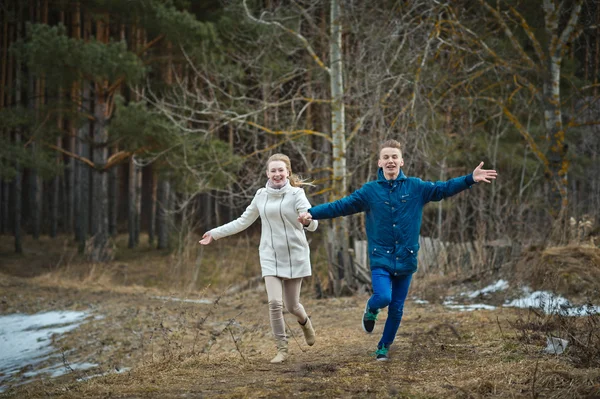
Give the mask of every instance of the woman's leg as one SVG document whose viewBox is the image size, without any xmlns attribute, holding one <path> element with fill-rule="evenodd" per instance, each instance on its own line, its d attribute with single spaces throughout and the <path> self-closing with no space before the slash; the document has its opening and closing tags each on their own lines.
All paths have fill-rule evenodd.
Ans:
<svg viewBox="0 0 600 399">
<path fill-rule="evenodd" d="M 306 312 L 303 306 L 300 302 L 300 295 L 302 280 L 302 278 L 298 278 L 294 279 L 289 279 L 283 280 L 283 287 L 284 303 L 285 307 L 292 315 L 296 316 L 297 320 L 302 324 L 306 323 L 307 316 Z"/>
<path fill-rule="evenodd" d="M 284 290 L 284 301 L 286 309 L 295 316 L 302 329 L 307 345 L 312 346 L 315 342 L 315 332 L 303 306 L 299 301 L 301 288 L 302 278 L 297 279 L 283 280 Z"/>
<path fill-rule="evenodd" d="M 265 276 L 264 280 L 268 298 L 270 322 L 274 336 L 278 341 L 287 339 L 285 332 L 285 324 L 283 314 L 283 284 L 280 278 L 273 276 Z"/>
</svg>

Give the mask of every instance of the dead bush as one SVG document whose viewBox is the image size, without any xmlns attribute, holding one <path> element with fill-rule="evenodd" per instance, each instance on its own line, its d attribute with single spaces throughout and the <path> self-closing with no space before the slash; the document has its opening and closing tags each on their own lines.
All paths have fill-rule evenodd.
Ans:
<svg viewBox="0 0 600 399">
<path fill-rule="evenodd" d="M 554 247 L 548 248 L 541 251 L 532 251 L 528 253 L 517 262 L 515 270 L 515 276 L 517 280 L 529 285 L 535 290 L 547 290 L 574 299 L 596 302 L 600 301 L 600 289 L 598 285 L 600 278 L 600 248 L 589 246 L 576 245 L 578 246 Z"/>
<path fill-rule="evenodd" d="M 525 317 L 519 318 L 510 325 L 517 331 L 516 337 L 522 344 L 533 345 L 544 347 L 549 337 L 557 337 L 568 341 L 565 352 L 559 356 L 565 356 L 574 367 L 581 368 L 600 368 L 600 317 L 590 306 L 584 306 L 582 315 L 578 316 L 569 315 L 566 311 L 550 315 L 544 314 L 542 310 L 536 309 L 530 309 Z"/>
</svg>

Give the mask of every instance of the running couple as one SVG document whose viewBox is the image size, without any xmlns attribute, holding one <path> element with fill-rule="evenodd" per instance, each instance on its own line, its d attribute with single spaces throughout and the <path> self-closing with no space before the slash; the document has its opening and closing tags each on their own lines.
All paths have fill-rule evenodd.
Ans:
<svg viewBox="0 0 600 399">
<path fill-rule="evenodd" d="M 429 182 L 413 177 L 406 177 L 400 168 L 404 165 L 400 142 L 389 140 L 380 145 L 377 180 L 369 182 L 348 196 L 336 201 L 310 208 L 302 190 L 303 206 L 281 211 L 281 215 L 298 212 L 297 222 L 292 231 L 300 231 L 305 243 L 303 228 L 314 231 L 317 220 L 350 215 L 361 212 L 366 212 L 366 225 L 373 294 L 366 303 L 362 324 L 365 332 L 372 333 L 380 310 L 388 306 L 388 315 L 376 352 L 376 360 L 389 360 L 389 349 L 394 340 L 402 318 L 404 305 L 413 274 L 417 269 L 417 257 L 423 205 L 431 201 L 438 201 L 453 196 L 479 182 L 489 183 L 497 177 L 496 170 L 484 170 L 482 161 L 471 174 L 441 182 Z M 263 252 L 269 251 L 270 256 L 279 256 L 279 251 L 272 237 L 273 227 L 265 222 L 273 222 L 277 215 L 263 219 L 261 243 L 261 264 L 269 299 L 271 324 L 280 348 L 285 335 L 285 329 L 276 330 L 274 320 L 278 320 L 279 314 L 273 310 L 267 277 L 273 276 L 288 290 L 287 286 L 294 278 L 279 274 L 279 260 L 275 258 L 275 270 L 264 266 L 273 264 L 272 260 L 263 259 Z M 309 327 L 303 327 L 307 341 L 314 343 L 314 331 L 301 305 L 286 294 L 286 308 L 298 318 L 300 324 L 304 319 Z M 283 251 L 281 262 L 288 261 L 290 271 L 296 260 Z M 294 241 L 289 232 L 285 230 L 286 243 L 282 249 L 291 248 Z M 308 258 L 303 258 L 300 264 L 307 264 L 309 270 L 302 277 L 310 275 L 310 266 Z M 221 234 L 219 238 L 240 231 L 247 226 L 228 234 Z M 279 358 L 287 358 L 287 341 L 285 341 L 285 355 Z M 293 297 L 298 299 L 300 282 L 296 284 L 299 290 Z M 308 245 L 302 252 L 308 256 Z M 251 209 L 252 203 L 241 218 Z M 210 230 L 201 242 L 206 241 Z M 288 160 L 287 170 L 291 171 Z M 269 169 L 267 175 L 271 181 Z M 267 188 L 274 183 L 267 183 Z M 281 223 L 286 227 L 281 216 Z"/>
</svg>

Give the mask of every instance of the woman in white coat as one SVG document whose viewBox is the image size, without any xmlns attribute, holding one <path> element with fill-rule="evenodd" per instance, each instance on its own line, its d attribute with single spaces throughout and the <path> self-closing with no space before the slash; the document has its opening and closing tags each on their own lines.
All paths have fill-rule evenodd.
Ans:
<svg viewBox="0 0 600 399">
<path fill-rule="evenodd" d="M 308 346 L 315 343 L 315 333 L 310 319 L 300 301 L 300 295 L 302 278 L 311 275 L 310 251 L 304 230 L 315 231 L 318 225 L 317 220 L 307 221 L 304 226 L 298 219 L 299 214 L 307 211 L 311 206 L 301 186 L 304 182 L 293 174 L 289 157 L 283 154 L 274 154 L 268 159 L 266 172 L 268 179 L 266 187 L 259 189 L 250 204 L 239 218 L 205 233 L 199 243 L 206 246 L 213 241 L 243 231 L 260 217 L 262 227 L 259 251 L 261 269 L 267 292 L 271 327 L 277 343 L 277 354 L 270 363 L 282 363 L 288 356 L 288 345 L 283 314 L 283 308 L 296 317 L 302 329 Z"/>
</svg>

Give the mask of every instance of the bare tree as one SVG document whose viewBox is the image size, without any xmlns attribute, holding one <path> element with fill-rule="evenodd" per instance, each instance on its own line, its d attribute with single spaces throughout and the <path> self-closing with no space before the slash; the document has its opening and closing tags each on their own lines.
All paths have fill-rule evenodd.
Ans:
<svg viewBox="0 0 600 399">
<path fill-rule="evenodd" d="M 566 140 L 577 123 L 573 118 L 566 126 L 563 121 L 566 101 L 561 89 L 563 81 L 568 78 L 562 67 L 565 58 L 581 33 L 583 27 L 578 23 L 584 0 L 568 1 L 544 0 L 541 5 L 544 19 L 542 31 L 533 25 L 533 13 L 526 14 L 518 5 L 508 1 L 493 3 L 483 0 L 478 0 L 480 10 L 471 10 L 473 14 L 459 11 L 459 7 L 448 6 L 448 21 L 444 23 L 443 38 L 445 43 L 472 60 L 472 67 L 461 74 L 461 81 L 457 82 L 445 92 L 462 91 L 466 100 L 492 103 L 521 135 L 532 154 L 539 162 L 549 185 L 549 211 L 556 223 L 554 240 L 560 240 L 568 208 L 568 179 L 569 163 Z M 544 134 L 539 134 L 529 128 L 531 124 L 531 110 L 535 121 L 544 127 Z M 511 88 L 500 95 L 491 95 L 500 86 Z M 498 36 L 492 36 L 490 30 L 480 29 L 489 25 Z M 482 18 L 488 21 L 488 25 L 481 23 Z M 537 108 L 530 108 L 535 103 Z"/>
</svg>

